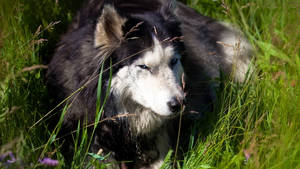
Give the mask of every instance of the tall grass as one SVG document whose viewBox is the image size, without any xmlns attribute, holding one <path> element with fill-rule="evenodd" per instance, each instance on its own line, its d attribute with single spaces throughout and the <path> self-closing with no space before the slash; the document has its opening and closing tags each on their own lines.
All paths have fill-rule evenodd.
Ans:
<svg viewBox="0 0 300 169">
<path fill-rule="evenodd" d="M 246 82 L 240 86 L 233 83 L 228 83 L 222 88 L 218 98 L 218 102 L 213 113 L 210 112 L 214 117 L 207 115 L 207 119 L 212 118 L 212 121 L 206 120 L 199 124 L 200 128 L 204 126 L 206 131 L 199 133 L 201 138 L 186 156 L 183 162 L 182 168 L 300 168 L 300 142 L 298 141 L 300 138 L 299 122 L 300 118 L 299 95 L 300 66 L 299 61 L 300 27 L 296 24 L 300 17 L 300 2 L 292 1 L 265 1 L 261 0 L 249 1 L 240 1 L 232 0 L 230 1 L 189 1 L 189 5 L 193 6 L 202 13 L 234 23 L 241 27 L 255 48 L 255 67 L 256 71 L 252 77 Z M 208 2 L 213 8 L 206 6 Z"/>
<path fill-rule="evenodd" d="M 11 150 L 17 160 L 10 165 L 6 163 L 6 159 L 0 161 L 0 168 L 7 166 L 11 168 L 21 168 L 19 167 L 31 168 L 37 164 L 42 150 L 37 148 L 46 143 L 51 131 L 47 131 L 47 124 L 43 123 L 29 130 L 30 126 L 41 118 L 50 108 L 49 103 L 51 102 L 48 97 L 44 79 L 44 75 L 46 66 L 43 64 L 42 59 L 47 58 L 53 51 L 53 47 L 58 40 L 61 33 L 66 30 L 67 23 L 71 18 L 69 17 L 74 9 L 63 7 L 51 0 L 41 1 L 4 0 L 0 2 L 0 85 L 0 156 Z M 60 153 L 55 153 L 56 149 L 46 149 L 47 156 L 59 159 L 63 159 Z M 62 165 L 64 160 L 61 160 Z"/>
<path fill-rule="evenodd" d="M 209 112 L 197 122 L 191 132 L 189 151 L 184 155 L 184 159 L 178 162 L 178 168 L 300 168 L 300 106 L 300 58 L 300 28 L 298 23 L 300 19 L 300 2 L 295 0 L 216 0 L 187 0 L 187 4 L 205 15 L 236 24 L 243 30 L 255 49 L 255 73 L 243 84 L 236 84 L 228 81 L 218 89 L 218 99 L 213 112 Z M 11 164 L 6 163 L 8 156 L 0 162 L 0 167 L 21 168 L 34 168 L 44 167 L 38 161 L 44 151 L 44 156 L 59 160 L 58 168 L 68 168 L 60 152 L 60 144 L 52 140 L 53 136 L 43 121 L 29 130 L 30 127 L 52 108 L 47 93 L 44 76 L 46 66 L 44 61 L 49 60 L 60 35 L 65 31 L 75 12 L 81 4 L 81 0 L 71 1 L 59 1 L 51 0 L 35 1 L 13 0 L 1 0 L 0 5 L 0 117 L 0 155 L 10 151 L 16 156 L 17 160 Z M 76 139 L 80 136 L 84 136 L 86 131 L 82 129 L 75 132 L 76 148 L 72 168 L 79 168 L 82 164 L 81 152 L 87 153 L 82 147 L 88 145 L 88 140 Z M 168 162 L 172 160 L 171 151 L 164 166 L 166 168 L 173 166 Z M 98 165 L 93 159 L 89 165 Z M 48 146 L 43 146 L 50 140 L 52 144 Z M 92 154 L 96 158 L 101 159 L 102 157 Z M 100 168 L 105 166 L 96 166 Z"/>
</svg>

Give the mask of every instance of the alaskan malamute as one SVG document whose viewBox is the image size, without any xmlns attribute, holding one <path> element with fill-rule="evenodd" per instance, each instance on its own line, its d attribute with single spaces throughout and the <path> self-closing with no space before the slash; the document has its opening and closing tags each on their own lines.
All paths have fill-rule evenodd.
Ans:
<svg viewBox="0 0 300 169">
<path fill-rule="evenodd" d="M 220 70 L 228 74 L 233 73 L 233 67 L 237 67 L 234 76 L 238 81 L 242 81 L 248 68 L 249 58 L 243 55 L 248 52 L 247 44 L 237 31 L 199 14 L 182 4 L 171 1 L 164 2 L 148 0 L 113 0 L 109 1 L 95 0 L 86 1 L 85 7 L 79 12 L 67 33 L 63 36 L 49 67 L 47 78 L 50 93 L 59 101 L 71 95 L 73 96 L 68 101 L 70 105 L 64 118 L 62 132 L 75 131 L 79 120 L 83 124 L 93 124 L 95 119 L 98 81 L 99 74 L 103 68 L 102 81 L 102 98 L 100 102 L 103 103 L 105 93 L 111 79 L 111 84 L 108 97 L 101 118 L 105 120 L 98 125 L 91 150 L 97 152 L 100 148 L 104 154 L 110 153 L 109 162 L 131 161 L 127 163 L 115 163 L 112 167 L 129 168 L 159 168 L 169 150 L 173 148 L 176 138 L 177 131 L 174 130 L 174 124 L 183 108 L 186 94 L 188 98 L 187 109 L 194 109 L 199 112 L 209 110 L 212 96 L 210 87 L 211 83 L 199 83 L 204 80 L 217 77 Z M 235 54 L 234 48 L 237 42 L 242 42 L 240 47 L 239 54 Z M 206 93 L 200 97 L 193 96 L 193 91 Z M 82 87 L 82 90 L 73 95 L 71 94 Z M 183 88 L 187 84 L 187 91 Z M 187 75 L 183 76 L 184 71 Z M 110 70 L 112 74 L 110 79 Z"/>
</svg>

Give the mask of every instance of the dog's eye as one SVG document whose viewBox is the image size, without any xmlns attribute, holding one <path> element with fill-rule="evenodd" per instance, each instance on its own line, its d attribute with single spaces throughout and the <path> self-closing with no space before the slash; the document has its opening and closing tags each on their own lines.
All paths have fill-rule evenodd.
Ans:
<svg viewBox="0 0 300 169">
<path fill-rule="evenodd" d="M 150 70 L 150 67 L 149 67 L 145 65 L 138 65 L 138 67 L 142 68 L 140 69 Z"/>
<path fill-rule="evenodd" d="M 174 58 L 172 59 L 170 65 L 171 63 L 171 67 L 174 67 L 172 66 L 176 65 L 177 61 L 178 63 L 178 58 Z"/>
</svg>

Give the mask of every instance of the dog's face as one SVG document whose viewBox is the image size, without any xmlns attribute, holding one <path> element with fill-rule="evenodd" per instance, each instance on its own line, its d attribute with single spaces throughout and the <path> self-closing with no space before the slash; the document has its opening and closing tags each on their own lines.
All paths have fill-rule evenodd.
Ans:
<svg viewBox="0 0 300 169">
<path fill-rule="evenodd" d="M 127 8 L 132 5 L 125 5 L 127 11 L 136 11 L 121 17 L 113 6 L 105 6 L 96 26 L 95 37 L 95 47 L 100 48 L 104 56 L 111 58 L 114 65 L 117 65 L 113 68 L 114 72 L 112 79 L 111 92 L 117 105 L 118 113 L 134 113 L 137 115 L 130 120 L 132 128 L 137 133 L 148 133 L 163 124 L 163 117 L 168 117 L 175 116 L 180 112 L 184 96 L 181 84 L 181 80 L 183 71 L 180 60 L 181 59 L 180 50 L 182 46 L 181 42 L 173 40 L 181 36 L 178 24 L 167 9 L 163 7 L 157 10 L 144 11 L 144 5 L 141 12 L 135 3 L 132 10 Z"/>
<path fill-rule="evenodd" d="M 183 99 L 183 93 L 181 85 L 181 79 L 183 71 L 180 60 L 180 55 L 175 51 L 173 46 L 169 45 L 163 45 L 153 36 L 153 47 L 146 51 L 131 64 L 123 67 L 117 72 L 113 79 L 113 86 L 115 91 L 118 91 L 119 95 L 126 93 L 131 96 L 132 100 L 144 107 L 150 109 L 155 113 L 162 116 L 171 116 L 175 115 L 180 111 Z"/>
</svg>

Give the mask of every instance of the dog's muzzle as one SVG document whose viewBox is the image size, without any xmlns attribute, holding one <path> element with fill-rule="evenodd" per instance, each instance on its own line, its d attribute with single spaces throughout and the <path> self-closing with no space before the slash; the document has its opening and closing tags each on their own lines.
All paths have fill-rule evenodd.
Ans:
<svg viewBox="0 0 300 169">
<path fill-rule="evenodd" d="M 182 107 L 182 102 L 184 101 L 180 101 L 178 98 L 174 97 L 167 103 L 167 104 L 171 112 L 176 113 L 180 112 L 180 111 Z"/>
</svg>

